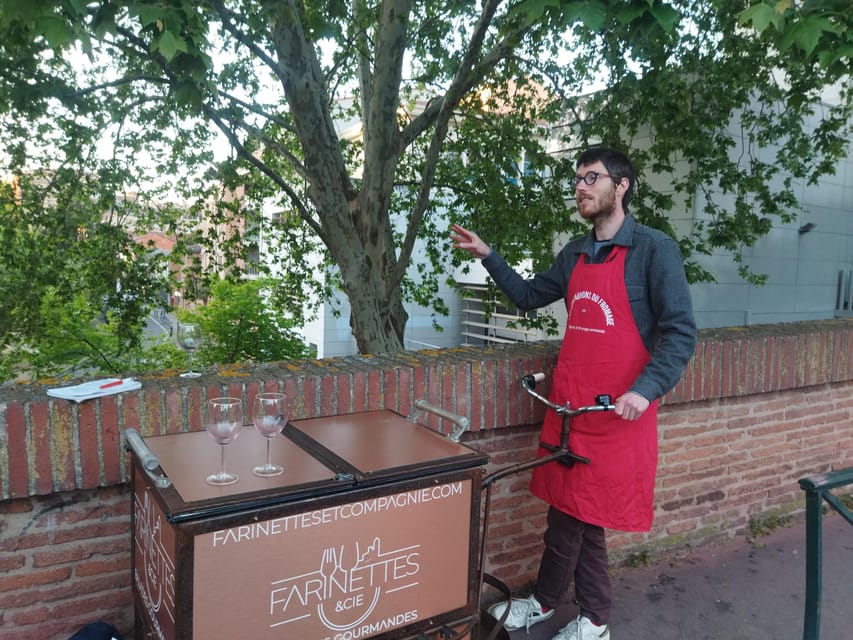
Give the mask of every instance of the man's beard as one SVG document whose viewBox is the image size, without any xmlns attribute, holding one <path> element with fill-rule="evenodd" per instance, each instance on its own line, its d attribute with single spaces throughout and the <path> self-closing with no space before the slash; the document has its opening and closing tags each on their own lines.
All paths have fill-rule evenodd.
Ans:
<svg viewBox="0 0 853 640">
<path fill-rule="evenodd" d="M 594 222 L 601 219 L 605 219 L 613 215 L 616 209 L 616 198 L 615 189 L 602 195 L 600 201 L 593 198 L 588 200 L 584 198 L 583 200 L 577 202 L 578 210 L 582 218 Z M 581 208 L 581 202 L 585 204 Z"/>
</svg>

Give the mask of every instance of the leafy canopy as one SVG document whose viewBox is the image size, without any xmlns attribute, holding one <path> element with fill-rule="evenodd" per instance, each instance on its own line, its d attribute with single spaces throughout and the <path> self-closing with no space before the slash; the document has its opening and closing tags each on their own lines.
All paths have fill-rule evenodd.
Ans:
<svg viewBox="0 0 853 640">
<path fill-rule="evenodd" d="M 3 160 L 9 176 L 32 176 L 21 203 L 10 189 L 4 200 L 3 233 L 16 237 L 0 271 L 3 292 L 22 291 L 23 262 L 63 219 L 66 243 L 81 242 L 66 223 L 80 217 L 90 239 L 103 223 L 124 232 L 123 253 L 106 241 L 84 261 L 63 250 L 50 274 L 38 272 L 30 304 L 13 294 L 4 345 L 35 343 L 40 333 L 22 334 L 21 317 L 35 318 L 58 269 L 77 280 L 74 289 L 53 288 L 70 305 L 93 260 L 102 272 L 88 303 L 107 296 L 110 315 L 126 319 L 121 332 L 131 334 L 155 291 L 181 289 L 186 298 L 204 297 L 223 274 L 236 279 L 255 255 L 271 258 L 261 266 L 283 292 L 288 317 L 298 324 L 314 301 L 341 289 L 348 298 L 353 335 L 363 353 L 402 349 L 409 300 L 436 310 L 436 323 L 448 309 L 438 286 L 454 260 L 445 237 L 451 220 L 477 229 L 513 263 L 529 257 L 537 269 L 551 262 L 557 236 L 581 232 L 566 179 L 578 150 L 597 141 L 625 148 L 635 160 L 642 176 L 632 208 L 638 218 L 679 238 L 691 280 L 712 278 L 695 257 L 722 248 L 740 260 L 743 276 L 761 282 L 739 255 L 777 222 L 791 221 L 798 213 L 795 180 L 816 181 L 846 152 L 850 134 L 849 11 L 838 1 L 751 3 L 734 0 L 486 0 L 476 3 L 454 0 L 327 1 L 139 0 L 132 2 L 7 0 L 0 9 L 0 118 L 5 144 Z M 178 239 L 170 258 L 184 277 L 171 283 L 149 251 L 142 255 L 125 240 L 153 229 Z M 17 240 L 14 218 L 24 216 L 33 238 Z M 837 88 L 837 101 L 821 101 L 831 85 Z"/>
</svg>

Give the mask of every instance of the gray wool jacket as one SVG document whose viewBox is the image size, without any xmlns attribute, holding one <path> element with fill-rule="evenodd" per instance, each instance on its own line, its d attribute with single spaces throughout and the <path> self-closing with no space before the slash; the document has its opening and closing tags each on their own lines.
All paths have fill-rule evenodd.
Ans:
<svg viewBox="0 0 853 640">
<path fill-rule="evenodd" d="M 630 388 L 651 401 L 658 399 L 674 387 L 695 351 L 697 332 L 692 310 L 691 298 L 680 251 L 676 242 L 664 233 L 638 223 L 629 214 L 611 242 L 600 248 L 598 255 L 594 255 L 594 233 L 572 240 L 560 251 L 551 267 L 527 280 L 512 269 L 501 255 L 494 251 L 482 259 L 482 263 L 496 283 L 516 306 L 523 311 L 539 308 L 566 297 L 570 276 L 575 265 L 582 255 L 589 262 L 603 262 L 613 245 L 626 245 L 625 282 L 631 309 L 638 331 L 651 356 L 650 361 Z"/>
</svg>

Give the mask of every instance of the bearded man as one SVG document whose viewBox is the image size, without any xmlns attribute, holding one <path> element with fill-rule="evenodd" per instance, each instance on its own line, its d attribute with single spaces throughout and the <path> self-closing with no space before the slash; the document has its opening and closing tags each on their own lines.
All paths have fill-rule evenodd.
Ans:
<svg viewBox="0 0 853 640">
<path fill-rule="evenodd" d="M 521 310 L 541 308 L 563 297 L 568 313 L 566 330 L 553 377 L 550 400 L 557 405 L 587 406 L 596 395 L 607 393 L 616 398 L 613 412 L 593 412 L 573 417 L 568 446 L 573 453 L 589 459 L 589 464 L 566 465 L 553 461 L 533 469 L 531 492 L 549 505 L 543 553 L 533 594 L 493 606 L 492 614 L 499 619 L 509 606 L 506 629 L 528 628 L 551 617 L 572 584 L 580 613 L 556 634 L 553 640 L 610 639 L 609 619 L 612 601 L 605 530 L 649 531 L 653 516 L 653 496 L 657 463 L 657 401 L 676 385 L 695 349 L 696 329 L 683 260 L 677 243 L 668 235 L 636 222 L 627 210 L 637 177 L 632 161 L 619 150 L 596 145 L 579 156 L 573 181 L 578 214 L 593 227 L 588 235 L 572 240 L 560 251 L 551 267 L 526 280 L 475 233 L 455 224 L 451 236 L 455 248 L 468 251 L 479 260 L 510 300 Z M 549 409 L 543 422 L 542 443 L 559 446 L 562 418 Z M 549 454 L 543 446 L 537 455 Z"/>
</svg>

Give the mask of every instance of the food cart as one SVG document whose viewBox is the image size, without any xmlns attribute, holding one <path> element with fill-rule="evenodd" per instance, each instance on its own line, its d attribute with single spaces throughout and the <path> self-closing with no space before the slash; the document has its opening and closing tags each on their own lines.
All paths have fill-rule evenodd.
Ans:
<svg viewBox="0 0 853 640">
<path fill-rule="evenodd" d="M 280 476 L 261 478 L 251 472 L 264 455 L 264 438 L 248 425 L 227 448 L 228 469 L 241 477 L 233 486 L 210 486 L 204 478 L 219 465 L 220 447 L 203 431 L 142 438 L 130 429 L 126 437 L 132 453 L 132 573 L 137 639 L 225 639 L 362 640 L 370 638 L 463 638 L 476 625 L 479 590 L 478 560 L 482 477 L 488 456 L 385 410 L 287 422 L 280 436 L 271 439 L 271 457 L 285 469 Z"/>
</svg>

